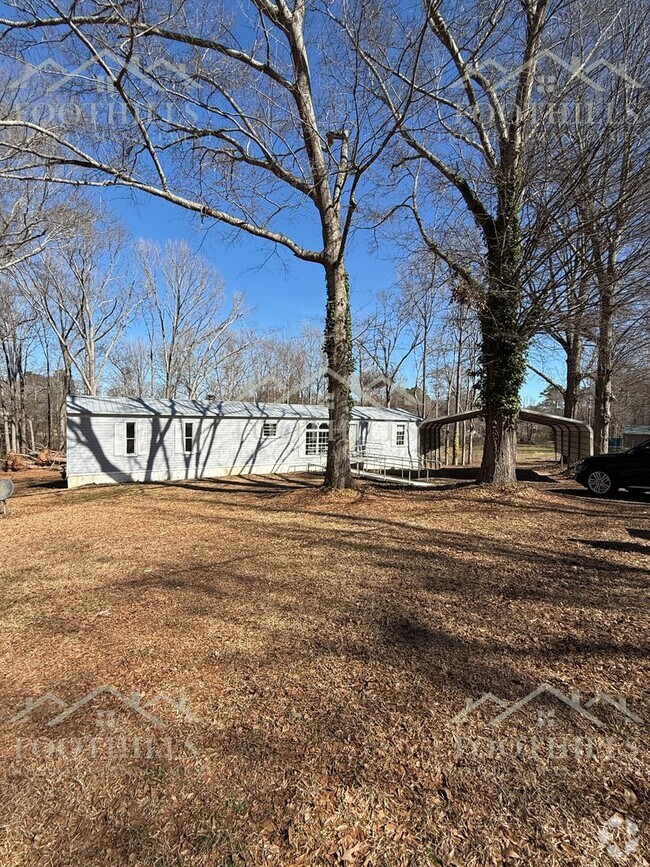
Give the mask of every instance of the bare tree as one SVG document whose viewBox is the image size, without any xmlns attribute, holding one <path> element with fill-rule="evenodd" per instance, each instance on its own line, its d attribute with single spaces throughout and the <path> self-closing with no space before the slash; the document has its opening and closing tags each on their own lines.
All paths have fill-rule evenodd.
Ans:
<svg viewBox="0 0 650 867">
<path fill-rule="evenodd" d="M 51 184 L 25 180 L 2 176 L 3 168 L 9 166 L 15 170 L 17 163 L 7 151 L 0 146 L 0 272 L 11 271 L 38 255 L 59 238 L 64 236 L 74 224 L 75 214 L 74 204 L 64 199 L 60 190 L 55 190 Z"/>
<path fill-rule="evenodd" d="M 427 387 L 429 375 L 428 367 L 430 343 L 436 320 L 444 306 L 442 294 L 446 287 L 449 275 L 448 270 L 438 258 L 425 251 L 424 255 L 418 254 L 408 257 L 401 270 L 401 281 L 407 305 L 410 309 L 415 331 L 421 333 L 421 341 L 414 351 L 417 369 L 416 386 L 416 397 L 418 389 L 417 379 L 419 378 L 419 412 L 422 418 L 427 418 L 430 408 L 431 402 L 427 396 Z"/>
<path fill-rule="evenodd" d="M 112 371 L 110 379 L 109 393 L 119 396 L 158 397 L 155 381 L 154 364 L 151 342 L 140 336 L 121 340 L 112 358 Z"/>
<path fill-rule="evenodd" d="M 3 427 L 5 451 L 21 451 L 34 446 L 33 425 L 28 417 L 25 392 L 29 357 L 33 353 L 35 341 L 34 314 L 14 286 L 9 282 L 5 273 L 0 281 L 0 413 Z"/>
<path fill-rule="evenodd" d="M 244 312 L 242 295 L 236 294 L 228 307 L 222 278 L 205 260 L 193 253 L 187 244 L 169 242 L 163 249 L 151 243 L 141 243 L 138 248 L 143 282 L 143 311 L 149 338 L 149 348 L 154 389 L 167 399 L 183 394 L 192 399 L 205 392 L 208 379 L 232 348 L 227 338 L 229 330 L 240 320 Z"/>
<path fill-rule="evenodd" d="M 110 91 L 110 101 L 123 110 L 109 131 L 94 125 L 88 84 L 89 68 L 61 77 L 59 92 L 82 103 L 73 124 L 57 124 L 16 113 L 0 122 L 7 134 L 22 133 L 21 151 L 46 170 L 25 169 L 24 160 L 13 176 L 51 178 L 58 182 L 103 187 L 120 185 L 164 199 L 201 216 L 265 240 L 301 260 L 318 264 L 324 272 L 327 297 L 325 339 L 331 424 L 325 485 L 352 487 L 349 457 L 349 380 L 351 369 L 349 290 L 344 258 L 363 177 L 391 140 L 396 121 L 368 110 L 367 73 L 322 7 L 302 0 L 250 0 L 186 3 L 176 0 L 170 3 L 96 5 L 86 12 L 74 2 L 54 6 L 50 17 L 26 2 L 14 4 L 15 17 L 0 19 L 6 42 L 13 41 L 16 60 L 45 38 L 56 57 L 67 63 L 72 54 L 81 65 L 89 63 Z M 359 24 L 363 8 L 351 9 Z"/>
<path fill-rule="evenodd" d="M 540 332 L 534 340 L 531 354 L 539 356 L 540 360 L 529 358 L 528 367 L 561 394 L 563 402 L 562 413 L 567 418 L 575 418 L 582 384 L 588 374 L 586 343 L 593 326 L 597 301 L 588 231 L 583 224 L 580 212 L 568 202 L 567 224 L 561 215 L 557 215 L 549 229 L 545 255 L 541 253 L 538 279 L 543 282 L 543 287 L 534 289 L 536 297 L 544 299 L 545 311 L 540 323 Z M 549 350 L 549 340 L 561 350 L 564 361 L 564 382 L 558 382 L 543 359 L 554 361 L 554 352 Z"/>
<path fill-rule="evenodd" d="M 581 357 L 586 340 L 595 346 L 594 430 L 596 451 L 607 451 L 617 345 L 629 322 L 638 319 L 637 307 L 648 303 L 647 266 L 650 255 L 646 216 L 650 201 L 650 148 L 646 136 L 647 114 L 650 109 L 650 80 L 647 67 L 647 43 L 650 21 L 648 5 L 631 2 L 623 8 L 601 1 L 572 9 L 571 51 L 582 60 L 589 74 L 572 83 L 570 102 L 566 100 L 546 130 L 549 181 L 562 189 L 562 198 L 556 198 L 542 251 L 541 276 L 532 280 L 551 288 L 541 294 L 546 311 L 541 326 L 563 349 L 566 359 L 566 384 L 563 388 L 565 414 L 573 415 L 581 382 L 586 372 Z M 605 19 L 607 38 L 600 38 Z"/>
<path fill-rule="evenodd" d="M 304 324 L 297 336 L 276 331 L 262 332 L 246 331 L 246 346 L 241 358 L 237 360 L 243 374 L 239 379 L 239 392 L 234 396 L 251 400 L 306 404 L 322 402 L 326 390 L 325 377 L 327 364 L 322 351 L 322 334 L 319 329 Z"/>
<path fill-rule="evenodd" d="M 223 337 L 227 342 L 228 350 L 222 358 L 218 366 L 211 373 L 207 381 L 206 389 L 207 393 L 222 401 L 231 400 L 245 400 L 251 397 L 250 390 L 251 380 L 257 379 L 251 368 L 251 349 L 256 343 L 259 337 L 251 328 L 241 327 L 234 329 Z"/>
<path fill-rule="evenodd" d="M 137 304 L 132 281 L 122 271 L 122 240 L 119 232 L 112 231 L 109 225 L 87 223 L 76 235 L 61 241 L 55 247 L 47 250 L 20 272 L 21 284 L 25 295 L 55 334 L 70 377 L 67 390 L 72 389 L 72 377 L 77 376 L 85 394 L 95 395 L 108 368 L 113 350 L 133 314 Z"/>
<path fill-rule="evenodd" d="M 402 290 L 379 292 L 373 310 L 365 316 L 359 324 L 354 338 L 361 360 L 365 356 L 369 363 L 366 367 L 364 390 L 375 386 L 383 395 L 383 404 L 387 407 L 391 407 L 393 389 L 406 363 L 425 339 L 425 331 L 413 305 L 414 298 L 412 292 L 406 297 Z"/>
<path fill-rule="evenodd" d="M 5 67 L 0 72 L 0 119 L 8 124 L 0 138 L 0 272 L 11 272 L 43 252 L 51 245 L 74 231 L 79 211 L 81 196 L 50 182 L 45 172 L 43 178 L 29 180 L 22 176 L 22 172 L 30 172 L 35 160 L 29 149 L 37 151 L 45 141 L 38 131 L 24 129 L 14 125 L 17 111 L 15 79 L 19 69 Z"/>
<path fill-rule="evenodd" d="M 443 305 L 441 303 L 432 326 L 429 342 L 429 388 L 433 396 L 433 412 L 435 416 L 455 414 L 477 408 L 477 384 L 480 349 L 480 331 L 478 317 L 464 295 L 461 283 Z M 473 454 L 474 423 L 455 423 L 450 435 L 449 427 L 444 428 L 444 462 L 453 464 L 471 462 Z"/>
<path fill-rule="evenodd" d="M 621 119 L 631 107 L 627 60 L 631 51 L 640 57 L 647 44 L 647 4 L 629 3 L 624 10 L 608 0 L 575 4 L 530 0 L 514 6 L 497 0 L 469 5 L 423 0 L 421 14 L 388 5 L 376 8 L 366 27 L 356 32 L 341 22 L 372 73 L 378 100 L 397 122 L 404 147 L 393 159 L 394 197 L 388 216 L 407 207 L 426 245 L 470 286 L 482 323 L 482 401 L 486 419 L 486 443 L 480 475 L 481 480 L 514 481 L 516 426 L 529 342 L 543 318 L 544 294 L 554 281 L 534 279 L 538 250 L 557 211 L 577 199 L 589 203 L 590 214 L 582 213 L 577 223 L 591 232 L 589 255 L 596 268 L 600 258 L 600 287 L 621 281 L 610 269 L 625 247 L 621 230 L 622 208 L 612 209 L 613 200 L 626 201 L 620 182 L 641 179 L 629 168 L 644 161 L 645 146 L 638 147 L 647 89 L 633 97 L 635 122 L 593 122 L 588 139 L 606 144 L 601 158 L 592 160 L 590 147 L 571 163 L 573 171 L 558 172 L 554 164 L 564 145 L 552 128 L 563 116 L 562 135 L 581 150 L 582 132 L 565 121 L 570 113 L 590 120 L 589 100 L 580 101 L 584 86 L 598 92 L 607 76 L 625 96 L 607 108 Z M 601 288 L 601 345 L 611 345 L 610 327 L 612 310 L 622 303 Z M 482 255 L 479 268 L 466 243 L 449 242 L 450 212 L 465 239 L 473 235 Z M 621 127 L 635 127 L 629 148 L 618 149 Z M 586 196 L 576 195 L 592 166 L 599 173 L 584 188 Z M 399 109 L 405 91 L 415 90 L 406 115 Z M 599 378 L 604 383 L 611 367 L 604 351 Z M 418 56 L 417 66 L 402 63 L 408 53 Z M 417 69 L 415 78 L 410 80 L 403 67 Z M 606 393 L 596 402 L 607 403 Z M 578 341 L 568 352 L 578 351 Z"/>
</svg>

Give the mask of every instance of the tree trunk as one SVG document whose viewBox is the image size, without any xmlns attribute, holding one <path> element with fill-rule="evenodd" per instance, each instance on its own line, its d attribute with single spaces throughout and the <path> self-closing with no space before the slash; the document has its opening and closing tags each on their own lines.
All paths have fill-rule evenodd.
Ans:
<svg viewBox="0 0 650 867">
<path fill-rule="evenodd" d="M 422 351 L 422 396 L 420 414 L 423 419 L 427 417 L 426 393 L 427 379 L 427 363 L 428 341 L 428 319 L 425 317 L 424 324 L 424 331 Z"/>
<path fill-rule="evenodd" d="M 488 482 L 496 484 L 508 484 L 516 481 L 516 438 L 517 424 L 513 422 L 511 413 L 501 410 L 495 406 L 485 410 L 485 440 L 482 461 L 478 476 L 479 481 Z"/>
<path fill-rule="evenodd" d="M 564 416 L 567 418 L 575 418 L 580 384 L 582 380 L 581 372 L 582 340 L 579 334 L 574 334 L 570 336 L 566 352 L 566 388 L 564 392 Z"/>
<path fill-rule="evenodd" d="M 47 448 L 52 448 L 52 385 L 49 350 L 46 344 L 45 350 L 46 374 L 46 440 L 45 444 Z"/>
<path fill-rule="evenodd" d="M 595 386 L 594 443 L 595 453 L 608 453 L 609 430 L 611 415 L 613 352 L 613 284 L 608 281 L 601 290 L 597 347 L 597 368 Z"/>
<path fill-rule="evenodd" d="M 11 450 L 11 446 L 10 431 L 9 422 L 6 416 L 3 423 L 4 431 L 5 453 L 6 454 Z"/>
<path fill-rule="evenodd" d="M 73 388 L 72 366 L 68 354 L 64 352 L 63 384 L 59 417 L 60 427 L 60 441 L 59 446 L 60 450 L 66 451 L 67 445 L 67 397 L 72 394 Z"/>
<path fill-rule="evenodd" d="M 488 289 L 480 318 L 482 342 L 482 397 L 485 420 L 485 443 L 482 462 L 478 475 L 479 482 L 499 484 L 516 482 L 516 438 L 520 400 L 520 392 L 525 376 L 527 343 L 518 326 L 521 298 L 520 275 L 520 245 L 519 222 L 511 207 L 504 206 L 493 236 L 488 243 Z"/>
<path fill-rule="evenodd" d="M 21 358 L 18 369 L 19 381 L 19 413 L 17 417 L 19 433 L 19 448 L 25 451 L 28 441 L 28 429 L 26 409 L 26 398 L 25 375 L 24 369 Z"/>
<path fill-rule="evenodd" d="M 324 484 L 325 488 L 340 489 L 353 487 L 349 448 L 350 403 L 350 377 L 352 370 L 352 347 L 348 281 L 343 263 L 339 261 L 325 266 L 327 291 L 327 309 L 325 333 L 325 350 L 328 362 L 328 395 L 330 427 L 326 470 Z"/>
</svg>

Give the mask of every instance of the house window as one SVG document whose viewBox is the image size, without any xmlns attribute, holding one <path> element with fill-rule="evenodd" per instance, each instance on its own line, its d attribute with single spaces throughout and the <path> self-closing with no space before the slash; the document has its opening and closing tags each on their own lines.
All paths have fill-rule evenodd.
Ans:
<svg viewBox="0 0 650 867">
<path fill-rule="evenodd" d="M 263 430 L 262 434 L 264 438 L 275 437 L 277 434 L 277 422 L 264 422 L 263 426 Z"/>
<path fill-rule="evenodd" d="M 327 453 L 329 437 L 329 423 L 319 423 L 312 422 L 307 425 L 306 432 L 306 455 L 318 455 Z"/>
<path fill-rule="evenodd" d="M 136 422 L 125 422 L 125 455 L 136 455 Z"/>
<path fill-rule="evenodd" d="M 194 425 L 193 422 L 184 422 L 183 427 L 183 437 L 184 453 L 191 453 L 193 449 L 193 429 Z"/>
<path fill-rule="evenodd" d="M 396 446 L 404 446 L 406 441 L 406 424 L 397 424 L 396 429 Z"/>
</svg>

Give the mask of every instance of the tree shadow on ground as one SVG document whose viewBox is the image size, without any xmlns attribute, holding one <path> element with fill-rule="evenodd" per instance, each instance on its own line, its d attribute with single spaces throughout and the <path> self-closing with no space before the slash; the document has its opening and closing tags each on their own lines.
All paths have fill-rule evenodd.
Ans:
<svg viewBox="0 0 650 867">
<path fill-rule="evenodd" d="M 592 540 L 576 538 L 571 538 L 568 540 L 599 549 L 615 551 L 625 553 L 636 553 L 650 555 L 650 546 L 639 543 L 629 542 L 623 542 L 611 540 Z"/>
<path fill-rule="evenodd" d="M 291 491 L 321 487 L 320 481 L 289 475 L 274 474 L 273 476 L 240 476 L 207 478 L 194 480 L 178 480 L 151 482 L 146 484 L 159 487 L 170 488 L 179 488 L 207 493 L 248 494 L 263 496 L 274 495 Z"/>
<path fill-rule="evenodd" d="M 444 467 L 439 469 L 429 471 L 430 478 L 455 479 L 477 482 L 478 467 Z M 534 468 L 518 466 L 516 470 L 517 481 L 522 482 L 546 482 L 557 483 L 556 479 L 540 472 Z"/>
<path fill-rule="evenodd" d="M 603 498 L 595 497 L 586 489 L 582 487 L 571 487 L 569 488 L 554 488 L 552 493 L 576 499 L 585 499 L 597 502 L 641 502 L 650 505 L 650 497 L 641 492 L 636 491 L 632 492 L 625 490 L 619 490 L 615 495 Z"/>
<path fill-rule="evenodd" d="M 645 529 L 641 528 L 626 528 L 628 533 L 633 537 L 648 540 L 650 540 L 650 530 Z"/>
<path fill-rule="evenodd" d="M 10 478 L 14 483 L 15 488 L 13 496 L 23 496 L 40 493 L 44 490 L 61 490 L 66 489 L 66 482 L 57 471 L 56 475 L 52 474 L 47 476 L 36 474 L 31 478 L 26 473 L 22 473 L 15 477 L 8 474 L 4 475 L 0 473 L 0 477 Z"/>
</svg>

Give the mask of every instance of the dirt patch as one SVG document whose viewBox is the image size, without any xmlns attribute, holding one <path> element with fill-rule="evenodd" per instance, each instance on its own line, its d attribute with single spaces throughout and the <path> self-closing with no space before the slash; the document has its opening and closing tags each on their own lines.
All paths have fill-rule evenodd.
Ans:
<svg viewBox="0 0 650 867">
<path fill-rule="evenodd" d="M 539 481 L 501 490 L 443 477 L 434 491 L 363 483 L 354 492 L 322 493 L 314 476 L 260 477 L 64 490 L 54 472 L 15 473 L 9 518 L 0 525 L 0 649 L 4 676 L 0 685 L 0 756 L 3 772 L 0 805 L 0 863 L 4 865 L 143 865 L 147 867 L 277 865 L 590 865 L 608 863 L 605 846 L 617 845 L 629 864 L 647 864 L 648 798 L 648 710 L 648 500 L 625 495 L 606 501 L 590 499 L 570 481 Z M 492 695 L 476 708 L 466 702 Z"/>
</svg>

